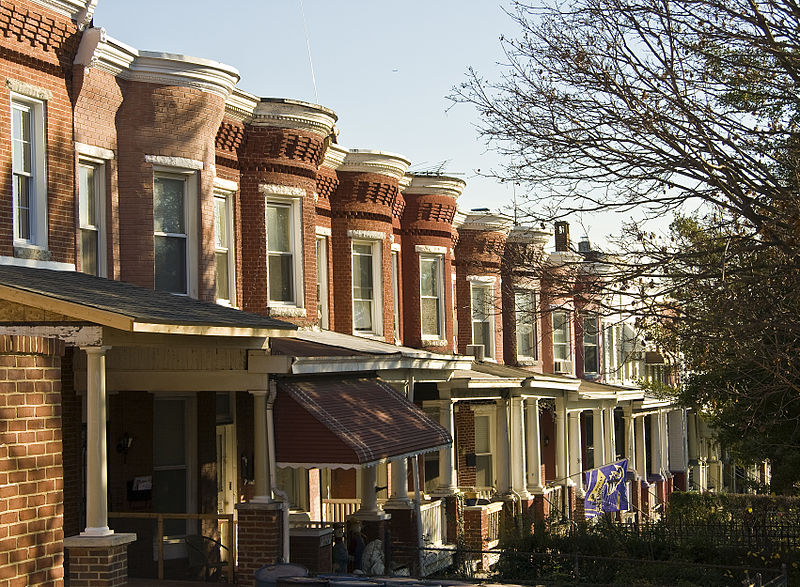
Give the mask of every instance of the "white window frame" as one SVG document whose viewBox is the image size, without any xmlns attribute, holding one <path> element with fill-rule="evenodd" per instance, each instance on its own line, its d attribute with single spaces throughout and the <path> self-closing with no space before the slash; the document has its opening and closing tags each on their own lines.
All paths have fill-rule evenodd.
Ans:
<svg viewBox="0 0 800 587">
<path fill-rule="evenodd" d="M 489 452 L 477 452 L 477 437 L 476 430 L 473 423 L 473 430 L 474 446 L 476 461 L 476 476 L 477 474 L 477 458 L 480 456 L 490 456 L 492 482 L 486 487 L 495 487 L 497 475 L 497 462 L 496 458 L 497 438 L 497 408 L 495 404 L 489 405 L 478 405 L 473 407 L 473 418 L 484 417 L 488 417 L 489 427 L 488 435 L 489 447 Z"/>
<path fill-rule="evenodd" d="M 197 219 L 198 177 L 197 170 L 153 165 L 153 187 L 156 177 L 164 177 L 170 179 L 181 179 L 184 183 L 184 222 L 185 234 L 154 232 L 154 236 L 175 237 L 184 237 L 186 241 L 186 278 L 187 284 L 186 293 L 180 293 L 170 292 L 176 295 L 184 295 L 194 298 L 198 298 L 198 234 Z M 155 199 L 155 186 L 152 193 Z M 155 261 L 154 263 L 154 277 L 155 275 Z"/>
<path fill-rule="evenodd" d="M 82 236 L 82 230 L 95 230 L 97 234 L 97 265 L 98 269 L 97 276 L 107 277 L 107 263 L 106 196 L 106 160 L 80 156 L 78 161 L 79 173 L 78 179 L 79 213 L 79 228 L 78 247 L 80 252 L 79 257 L 81 261 L 81 271 L 85 272 L 83 265 Z M 80 167 L 91 167 L 94 171 L 95 209 L 96 223 L 93 227 L 85 224 L 82 212 L 80 186 Z"/>
<path fill-rule="evenodd" d="M 268 307 L 275 308 L 304 308 L 303 259 L 302 224 L 302 197 L 277 196 L 267 194 L 265 200 L 264 216 L 265 228 L 265 244 L 267 248 L 267 287 Z M 273 300 L 269 298 L 269 269 L 268 226 L 267 218 L 269 206 L 281 206 L 288 207 L 290 211 L 290 242 L 292 258 L 293 299 L 288 301 L 284 300 Z"/>
<path fill-rule="evenodd" d="M 486 289 L 488 292 L 488 298 L 490 307 L 487 311 L 487 318 L 488 330 L 490 334 L 489 339 L 489 348 L 484 348 L 485 358 L 494 359 L 496 343 L 494 334 L 495 330 L 495 316 L 494 305 L 495 301 L 494 284 L 494 280 L 484 280 L 479 278 L 473 279 L 467 278 L 470 282 L 470 296 L 469 301 L 471 334 L 472 345 L 484 343 L 475 340 L 475 327 L 473 300 L 473 291 L 477 288 Z"/>
<path fill-rule="evenodd" d="M 458 347 L 458 306 L 456 301 L 457 299 L 457 276 L 454 271 L 451 275 L 451 295 L 452 325 L 453 347 L 454 351 L 457 351 Z"/>
<path fill-rule="evenodd" d="M 10 137 L 12 157 L 12 198 L 13 220 L 13 246 L 47 250 L 48 243 L 47 179 L 46 160 L 46 105 L 44 101 L 12 92 L 10 103 L 11 126 L 14 119 L 14 110 L 27 110 L 30 114 L 30 127 L 31 171 L 27 174 L 29 178 L 29 237 L 25 238 L 19 235 L 18 197 L 13 177 L 20 171 L 13 168 L 14 131 L 12 127 Z"/>
<path fill-rule="evenodd" d="M 393 310 L 394 330 L 395 344 L 401 344 L 400 311 L 399 298 L 400 294 L 399 290 L 400 276 L 400 251 L 392 245 L 391 252 L 391 269 L 393 304 Z"/>
<path fill-rule="evenodd" d="M 316 252 L 317 276 L 316 278 L 318 290 L 318 312 L 321 329 L 329 329 L 330 325 L 329 293 L 328 252 L 328 246 L 329 240 L 327 235 L 318 234 L 316 236 Z"/>
<path fill-rule="evenodd" d="M 422 341 L 440 341 L 446 339 L 444 305 L 444 256 L 439 254 L 419 254 L 419 270 L 420 276 L 419 283 L 420 305 L 420 333 Z M 437 274 L 437 289 L 438 323 L 437 327 L 439 335 L 426 334 L 422 332 L 422 326 L 424 319 L 422 314 L 423 306 L 422 302 L 423 298 L 431 299 L 430 296 L 424 296 L 422 292 L 422 267 L 423 261 L 433 261 L 435 270 Z"/>
<path fill-rule="evenodd" d="M 537 361 L 539 356 L 538 349 L 537 306 L 537 298 L 536 291 L 532 289 L 516 288 L 514 292 L 515 324 L 516 349 L 517 359 L 524 361 Z M 524 355 L 520 353 L 520 327 L 523 323 L 523 318 L 525 325 L 530 326 L 531 330 L 530 334 L 532 354 L 528 355 Z M 531 309 L 529 316 L 520 316 L 519 304 L 516 297 L 520 295 L 529 296 L 529 301 Z"/>
<path fill-rule="evenodd" d="M 377 240 L 369 240 L 351 239 L 351 290 L 353 321 L 352 328 L 355 335 L 370 337 L 379 337 L 383 335 L 383 285 L 382 262 L 382 249 L 383 241 Z M 360 330 L 356 330 L 355 325 L 355 311 L 354 280 L 355 276 L 354 265 L 355 253 L 354 249 L 355 245 L 367 245 L 371 247 L 372 267 L 373 284 L 372 317 L 372 331 Z"/>
<path fill-rule="evenodd" d="M 599 374 L 601 362 L 600 350 L 601 348 L 601 333 L 602 333 L 599 315 L 592 313 L 586 313 L 581 316 L 582 336 L 582 346 L 584 365 L 584 373 L 590 375 L 595 375 Z M 589 346 L 594 346 L 596 355 L 596 362 L 594 370 L 588 370 L 586 363 L 586 339 L 587 335 L 586 330 L 586 320 L 593 320 L 595 324 L 594 344 Z"/>
<path fill-rule="evenodd" d="M 551 311 L 551 338 L 553 362 L 558 361 L 564 361 L 567 365 L 567 372 L 572 374 L 572 330 L 571 321 L 572 311 L 564 308 L 553 308 Z M 565 343 L 557 343 L 560 345 L 564 344 L 566 349 L 565 358 L 557 358 L 556 353 L 556 347 L 555 332 L 556 334 L 555 320 L 557 314 L 564 314 L 565 318 L 564 322 L 565 326 Z"/>
<path fill-rule="evenodd" d="M 235 246 L 236 240 L 234 230 L 233 208 L 234 192 L 216 187 L 213 192 L 214 200 L 214 220 L 215 232 L 214 236 L 215 250 L 215 255 L 219 253 L 226 253 L 228 258 L 228 273 L 227 277 L 228 283 L 229 298 L 225 299 L 217 297 L 218 288 L 215 288 L 215 299 L 218 304 L 232 307 L 236 307 L 236 265 Z M 217 247 L 216 228 L 216 205 L 218 200 L 224 200 L 224 204 L 226 217 L 226 228 L 228 239 L 228 244 L 227 249 L 221 249 Z"/>
</svg>

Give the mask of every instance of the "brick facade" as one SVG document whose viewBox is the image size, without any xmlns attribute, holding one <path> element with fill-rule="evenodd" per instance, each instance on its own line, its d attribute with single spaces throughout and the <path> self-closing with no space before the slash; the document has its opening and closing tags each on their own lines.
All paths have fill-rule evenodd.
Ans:
<svg viewBox="0 0 800 587">
<path fill-rule="evenodd" d="M 237 585 L 252 585 L 255 571 L 265 565 L 274 564 L 280 561 L 282 548 L 282 513 L 280 503 L 263 504 L 253 503 L 243 503 L 237 505 L 238 518 L 237 531 L 238 554 Z"/>
<path fill-rule="evenodd" d="M 62 455 L 61 398 L 61 360 L 65 348 L 61 341 L 34 337 L 0 335 L 0 586 L 25 585 L 59 586 L 64 584 L 63 553 L 63 517 L 64 511 Z"/>
</svg>

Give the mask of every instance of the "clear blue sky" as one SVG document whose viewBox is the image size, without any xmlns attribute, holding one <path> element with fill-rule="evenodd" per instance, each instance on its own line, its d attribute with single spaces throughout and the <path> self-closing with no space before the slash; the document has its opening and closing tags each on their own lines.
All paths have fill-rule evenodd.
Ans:
<svg viewBox="0 0 800 587">
<path fill-rule="evenodd" d="M 238 87 L 261 97 L 287 97 L 319 103 L 338 112 L 339 142 L 347 148 L 378 149 L 406 156 L 418 170 L 446 161 L 445 172 L 462 174 L 468 185 L 459 202 L 460 208 L 485 207 L 496 209 L 511 202 L 511 187 L 474 176 L 477 169 L 486 170 L 498 164 L 498 158 L 478 140 L 474 127 L 478 115 L 468 105 L 452 105 L 446 98 L 452 87 L 464 80 L 465 71 L 471 65 L 488 77 L 497 77 L 502 56 L 499 35 L 515 33 L 512 21 L 502 10 L 507 0 L 445 0 L 389 2 L 378 0 L 301 0 L 311 50 L 319 99 L 315 98 L 300 0 L 99 0 L 93 24 L 105 28 L 109 35 L 140 50 L 166 51 L 213 59 L 236 67 L 242 76 Z"/>
</svg>

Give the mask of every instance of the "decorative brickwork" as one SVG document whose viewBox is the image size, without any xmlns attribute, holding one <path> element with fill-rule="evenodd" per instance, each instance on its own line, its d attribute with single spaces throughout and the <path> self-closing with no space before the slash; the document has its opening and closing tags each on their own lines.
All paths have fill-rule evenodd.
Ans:
<svg viewBox="0 0 800 587">
<path fill-rule="evenodd" d="M 238 514 L 237 537 L 238 552 L 237 585 L 252 585 L 255 571 L 265 565 L 274 564 L 280 561 L 282 545 L 281 503 L 253 503 L 239 503 L 236 507 Z"/>
<path fill-rule="evenodd" d="M 63 487 L 61 413 L 61 357 L 65 350 L 61 341 L 36 337 L 2 335 L 0 339 L 0 585 L 63 586 Z"/>
<path fill-rule="evenodd" d="M 122 587 L 127 585 L 128 572 L 127 555 L 127 544 L 108 547 L 99 546 L 93 547 L 69 547 L 69 560 L 70 572 L 69 583 L 70 587 Z"/>
</svg>

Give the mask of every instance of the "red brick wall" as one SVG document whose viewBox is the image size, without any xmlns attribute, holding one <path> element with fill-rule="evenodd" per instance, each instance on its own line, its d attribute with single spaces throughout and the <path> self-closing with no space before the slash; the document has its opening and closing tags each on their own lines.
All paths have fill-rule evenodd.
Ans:
<svg viewBox="0 0 800 587">
<path fill-rule="evenodd" d="M 70 587 L 122 587 L 127 585 L 128 569 L 127 544 L 108 547 L 73 547 L 69 548 L 70 566 Z"/>
<path fill-rule="evenodd" d="M 62 392 L 61 396 L 62 414 L 62 430 L 64 489 L 64 536 L 74 536 L 84 529 L 83 511 L 82 506 L 85 490 L 83 485 L 82 426 L 82 401 L 75 391 L 73 369 L 74 347 L 68 347 L 62 360 Z"/>
<path fill-rule="evenodd" d="M 237 581 L 239 585 L 252 585 L 255 571 L 265 565 L 277 563 L 281 557 L 282 541 L 282 512 L 279 504 L 238 504 L 237 542 L 238 554 Z"/>
<path fill-rule="evenodd" d="M 63 486 L 61 416 L 61 358 L 64 353 L 64 343 L 53 339 L 0 335 L 0 585 L 36 585 L 63 586 Z"/>
<path fill-rule="evenodd" d="M 465 455 L 475 453 L 474 413 L 468 403 L 458 402 L 456 408 L 454 415 L 456 434 L 457 466 L 457 482 L 459 486 L 464 487 L 475 486 L 476 482 L 476 468 L 472 466 L 467 467 Z"/>
<path fill-rule="evenodd" d="M 66 17 L 50 13 L 40 5 L 24 0 L 0 2 L 0 78 L 24 82 L 52 93 L 52 98 L 45 103 L 46 133 L 48 219 L 49 223 L 48 247 L 53 261 L 73 263 L 75 244 L 73 182 L 72 111 L 69 92 L 72 64 L 80 36 L 75 25 Z M 0 255 L 13 256 L 12 206 L 10 90 L 0 81 L 0 187 L 5 195 L 0 201 Z"/>
</svg>

